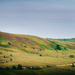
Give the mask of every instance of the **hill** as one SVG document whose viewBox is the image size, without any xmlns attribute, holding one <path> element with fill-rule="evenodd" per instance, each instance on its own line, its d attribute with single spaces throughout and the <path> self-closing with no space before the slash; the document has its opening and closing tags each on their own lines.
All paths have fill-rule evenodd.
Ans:
<svg viewBox="0 0 75 75">
<path fill-rule="evenodd" d="M 53 39 L 55 40 L 64 41 L 71 42 L 75 42 L 75 38 L 70 38 L 72 39 Z"/>
<path fill-rule="evenodd" d="M 13 34 L 2 32 L 0 32 L 0 66 L 4 67 L 8 66 L 10 67 L 14 65 L 22 64 L 24 67 L 27 66 L 42 66 L 51 65 L 55 65 L 68 64 L 74 62 L 74 61 L 75 60 L 70 58 L 71 54 L 73 56 L 75 52 L 74 49 L 75 51 L 75 44 L 74 42 L 70 42 L 64 41 L 53 40 L 42 38 L 35 36 L 27 35 Z"/>
</svg>

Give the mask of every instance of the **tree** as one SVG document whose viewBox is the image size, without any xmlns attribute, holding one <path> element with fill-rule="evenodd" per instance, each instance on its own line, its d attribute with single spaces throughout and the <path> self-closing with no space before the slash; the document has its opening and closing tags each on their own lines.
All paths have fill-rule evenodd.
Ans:
<svg viewBox="0 0 75 75">
<path fill-rule="evenodd" d="M 16 67 L 14 66 L 11 68 L 14 70 L 16 70 Z"/>
<path fill-rule="evenodd" d="M 56 50 L 61 50 L 60 45 L 56 45 L 56 49 L 55 47 Z"/>
<path fill-rule="evenodd" d="M 17 68 L 18 70 L 22 70 L 22 65 L 18 64 Z"/>
</svg>

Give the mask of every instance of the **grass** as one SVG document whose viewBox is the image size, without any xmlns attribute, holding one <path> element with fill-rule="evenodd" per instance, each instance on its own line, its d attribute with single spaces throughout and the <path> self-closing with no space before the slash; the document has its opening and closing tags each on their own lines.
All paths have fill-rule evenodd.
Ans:
<svg viewBox="0 0 75 75">
<path fill-rule="evenodd" d="M 41 48 L 40 49 L 42 50 L 47 49 L 51 50 L 49 47 L 43 44 L 39 44 L 38 42 L 38 44 Z"/>
<path fill-rule="evenodd" d="M 7 45 L 3 45 L 2 43 L 1 47 L 9 48 L 11 47 Z"/>
<path fill-rule="evenodd" d="M 7 65 L 11 66 L 15 64 L 15 65 L 20 64 L 22 64 L 24 66 L 41 66 L 42 65 L 43 66 L 52 64 L 51 65 L 65 64 L 74 62 L 74 59 L 68 59 L 70 58 L 65 59 L 61 56 L 59 55 L 61 55 L 60 52 L 62 51 L 58 52 L 59 54 L 57 59 L 54 55 L 54 57 L 50 56 L 38 56 L 38 54 L 34 54 L 26 53 L 21 51 L 17 51 L 15 52 L 11 52 L 4 53 L 2 53 L 6 55 L 6 54 L 10 55 L 12 53 L 13 57 L 12 56 L 13 62 L 12 60 L 11 64 L 9 58 L 5 58 L 5 60 L 8 60 L 8 63 L 4 63 L 6 67 L 6 65 Z M 52 54 L 55 52 L 51 53 Z M 65 53 L 65 55 L 66 55 L 66 54 Z M 36 63 L 36 64 L 35 65 L 35 63 Z M 0 63 L 0 65 L 1 65 L 1 64 Z"/>
<path fill-rule="evenodd" d="M 1 55 L 3 53 L 1 52 L 0 52 Z"/>
<path fill-rule="evenodd" d="M 38 74 L 42 75 L 45 74 L 43 75 L 48 75 L 48 73 L 50 74 L 54 73 L 52 74 L 56 74 L 60 75 L 61 73 L 66 74 L 67 74 L 67 71 L 69 75 L 70 71 L 74 73 L 73 71 L 75 71 L 72 69 L 75 69 L 74 67 L 51 67 L 53 66 L 62 65 L 73 64 L 71 63 L 75 62 L 75 58 L 71 58 L 68 56 L 73 55 L 75 56 L 75 43 L 73 42 L 74 43 L 70 42 L 66 42 L 55 40 L 46 39 L 37 37 L 36 36 L 24 35 L 7 34 L 7 38 L 5 34 L 6 33 L 2 33 L 3 36 L 0 39 L 1 43 L 0 44 L 0 62 L 0 66 L 3 68 L 8 66 L 10 69 L 13 65 L 18 66 L 16 65 L 20 64 L 24 67 L 29 67 L 33 66 L 33 69 L 35 69 L 34 71 L 31 69 L 27 70 L 29 69 L 27 69 L 20 71 L 9 70 L 9 74 L 12 75 L 12 74 L 17 75 L 23 75 L 24 73 L 29 74 L 40 75 Z M 38 67 L 36 66 L 41 67 L 45 67 L 37 71 L 34 67 Z M 5 73 L 3 73 L 4 74 L 6 73 L 8 75 L 8 71 L 4 70 Z M 7 44 L 10 42 L 12 44 Z M 14 37 L 10 37 L 10 35 L 12 36 Z M 3 63 L 1 63 L 1 62 L 5 62 Z M 64 71 L 65 73 L 62 72 Z M 2 74 L 2 70 L 1 72 Z"/>
<path fill-rule="evenodd" d="M 0 36 L 0 41 L 5 41 L 6 39 L 7 38 L 1 37 Z"/>
<path fill-rule="evenodd" d="M 25 51 L 27 49 L 19 48 L 21 50 Z"/>
</svg>

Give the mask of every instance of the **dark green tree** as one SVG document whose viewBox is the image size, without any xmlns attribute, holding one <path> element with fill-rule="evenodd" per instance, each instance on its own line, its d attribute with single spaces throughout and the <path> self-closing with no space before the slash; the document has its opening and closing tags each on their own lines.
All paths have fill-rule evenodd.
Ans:
<svg viewBox="0 0 75 75">
<path fill-rule="evenodd" d="M 12 69 L 15 70 L 16 70 L 16 66 L 12 66 Z"/>
<path fill-rule="evenodd" d="M 56 50 L 61 50 L 60 45 L 56 45 L 56 49 L 55 47 Z"/>
<path fill-rule="evenodd" d="M 18 64 L 17 68 L 18 70 L 22 70 L 22 65 Z"/>
</svg>

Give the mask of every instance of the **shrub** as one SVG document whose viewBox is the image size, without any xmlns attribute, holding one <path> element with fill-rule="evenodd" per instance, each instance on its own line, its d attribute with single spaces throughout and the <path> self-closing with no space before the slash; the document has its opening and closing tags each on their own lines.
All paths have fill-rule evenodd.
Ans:
<svg viewBox="0 0 75 75">
<path fill-rule="evenodd" d="M 66 47 L 63 48 L 66 50 Z"/>
<path fill-rule="evenodd" d="M 4 57 L 5 58 L 6 58 L 5 54 Z"/>
<path fill-rule="evenodd" d="M 48 64 L 46 67 L 50 67 Z"/>
<path fill-rule="evenodd" d="M 55 66 L 51 66 L 47 65 L 46 67 L 53 67 Z"/>
<path fill-rule="evenodd" d="M 40 70 L 42 68 L 38 67 L 32 67 L 32 70 Z"/>
<path fill-rule="evenodd" d="M 8 58 L 9 57 L 4 55 L 4 58 Z"/>
<path fill-rule="evenodd" d="M 42 56 L 42 54 L 39 55 Z"/>
<path fill-rule="evenodd" d="M 45 49 L 41 48 L 39 50 L 41 51 Z"/>
<path fill-rule="evenodd" d="M 74 55 L 71 55 L 68 57 L 73 58 L 74 58 Z"/>
<path fill-rule="evenodd" d="M 42 50 L 41 48 L 40 51 Z"/>
<path fill-rule="evenodd" d="M 34 68 L 37 70 L 39 70 L 43 68 L 37 67 Z"/>
<path fill-rule="evenodd" d="M 10 60 L 11 61 L 12 61 L 11 57 Z"/>
<path fill-rule="evenodd" d="M 31 69 L 31 67 L 26 67 L 26 69 Z"/>
<path fill-rule="evenodd" d="M 34 47 L 31 48 L 36 49 Z"/>
<path fill-rule="evenodd" d="M 74 63 L 72 63 L 71 67 L 75 67 Z"/>
<path fill-rule="evenodd" d="M 8 61 L 5 62 L 8 63 Z"/>
<path fill-rule="evenodd" d="M 2 66 L 1 68 L 0 66 L 0 70 L 3 70 Z"/>
<path fill-rule="evenodd" d="M 18 64 L 17 68 L 18 70 L 22 70 L 22 65 Z"/>
<path fill-rule="evenodd" d="M 24 46 L 25 48 L 27 47 L 25 46 Z"/>
<path fill-rule="evenodd" d="M 9 55 L 12 56 L 12 54 Z"/>
<path fill-rule="evenodd" d="M 16 70 L 16 66 L 12 66 L 12 69 L 15 70 Z"/>
<path fill-rule="evenodd" d="M 12 43 L 8 42 L 9 45 L 12 45 L 10 44 Z"/>
<path fill-rule="evenodd" d="M 5 70 L 10 70 L 10 68 L 8 67 L 6 67 Z"/>
</svg>

